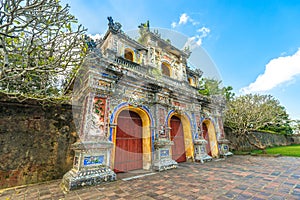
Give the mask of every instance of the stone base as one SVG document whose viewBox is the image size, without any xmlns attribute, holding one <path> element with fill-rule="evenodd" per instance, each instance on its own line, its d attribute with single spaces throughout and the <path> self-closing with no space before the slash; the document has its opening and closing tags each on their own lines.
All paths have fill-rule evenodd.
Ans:
<svg viewBox="0 0 300 200">
<path fill-rule="evenodd" d="M 223 157 L 231 156 L 234 154 L 230 152 L 229 151 L 229 147 L 228 145 L 229 141 L 225 139 L 226 140 L 220 140 L 221 144 L 220 142 L 219 147 L 220 156 Z"/>
<path fill-rule="evenodd" d="M 197 156 L 196 154 L 195 159 L 195 161 L 201 161 L 199 162 L 204 163 L 206 161 L 212 161 L 213 158 L 211 156 L 207 155 Z"/>
<path fill-rule="evenodd" d="M 82 187 L 89 186 L 93 186 L 98 185 L 105 182 L 115 181 L 116 179 L 116 174 L 110 168 L 103 166 L 97 166 L 99 167 L 87 168 L 86 168 L 76 172 L 74 169 L 71 170 L 64 175 L 62 180 L 61 187 L 64 191 L 68 191 L 78 189 Z"/>
<path fill-rule="evenodd" d="M 226 152 L 228 153 L 221 154 L 219 155 L 223 157 L 232 156 L 234 154 L 231 152 Z"/>
<path fill-rule="evenodd" d="M 165 170 L 177 168 L 178 164 L 176 161 L 172 160 L 161 160 L 159 161 L 154 163 L 153 168 L 154 170 L 159 171 L 163 171 Z"/>
</svg>

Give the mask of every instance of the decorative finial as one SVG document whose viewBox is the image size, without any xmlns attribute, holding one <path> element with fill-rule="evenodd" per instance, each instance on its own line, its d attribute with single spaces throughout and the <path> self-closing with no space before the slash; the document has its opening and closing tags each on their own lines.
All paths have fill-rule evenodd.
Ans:
<svg viewBox="0 0 300 200">
<path fill-rule="evenodd" d="M 148 31 L 150 31 L 150 24 L 148 19 L 146 23 L 141 23 L 138 27 L 138 28 Z"/>
<path fill-rule="evenodd" d="M 187 54 L 188 56 L 189 58 L 191 54 L 192 53 L 190 49 L 190 46 L 185 46 L 183 50 L 183 52 Z"/>
<path fill-rule="evenodd" d="M 116 33 L 121 32 L 121 29 L 122 25 L 118 22 L 114 22 L 111 16 L 107 17 L 107 18 L 109 22 L 108 25 L 110 30 L 111 30 Z"/>
<path fill-rule="evenodd" d="M 85 35 L 85 41 L 88 47 L 88 49 L 92 50 L 95 49 L 97 45 L 93 39 L 87 35 Z"/>
</svg>

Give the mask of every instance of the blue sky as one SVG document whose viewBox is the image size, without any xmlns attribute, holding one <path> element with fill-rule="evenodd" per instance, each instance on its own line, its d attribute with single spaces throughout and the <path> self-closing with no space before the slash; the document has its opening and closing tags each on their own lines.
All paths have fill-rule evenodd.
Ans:
<svg viewBox="0 0 300 200">
<path fill-rule="evenodd" d="M 219 70 L 224 86 L 232 85 L 236 94 L 254 93 L 271 94 L 285 106 L 292 119 L 300 119 L 300 107 L 299 103 L 300 93 L 300 1 L 296 0 L 236 0 L 210 1 L 198 0 L 187 1 L 179 0 L 153 0 L 149 1 L 137 0 L 62 0 L 63 4 L 68 3 L 71 7 L 71 13 L 88 29 L 88 33 L 93 35 L 106 33 L 107 27 L 107 16 L 112 16 L 114 20 L 120 22 L 124 31 L 129 31 L 137 28 L 140 23 L 150 20 L 150 26 L 170 29 L 184 34 L 196 45 L 200 45 L 209 55 Z"/>
</svg>

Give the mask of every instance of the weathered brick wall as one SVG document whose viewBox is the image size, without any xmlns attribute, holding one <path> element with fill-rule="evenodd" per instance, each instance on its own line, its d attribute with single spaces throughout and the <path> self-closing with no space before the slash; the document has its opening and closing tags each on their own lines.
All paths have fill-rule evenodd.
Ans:
<svg viewBox="0 0 300 200">
<path fill-rule="evenodd" d="M 300 134 L 295 134 L 293 135 L 289 135 L 287 136 L 287 140 L 292 144 L 300 144 Z"/>
<path fill-rule="evenodd" d="M 254 133 L 262 142 L 262 143 L 268 147 L 277 146 L 283 146 L 293 144 L 300 144 L 300 135 L 298 136 L 293 136 L 278 134 L 264 133 L 260 132 L 256 132 Z M 230 142 L 230 148 L 236 150 L 251 150 L 256 149 L 246 141 L 238 141 L 238 140 L 235 135 L 233 135 L 231 131 L 227 128 L 225 128 L 226 137 Z"/>
<path fill-rule="evenodd" d="M 69 148 L 77 139 L 74 123 L 73 122 L 71 105 L 63 105 L 49 104 L 43 107 L 40 102 L 32 100 L 20 103 L 14 100 L 11 100 L 0 94 L 0 156 L 1 160 L 0 165 L 0 188 L 8 187 L 51 180 L 60 178 L 72 167 L 73 157 L 73 151 Z"/>
</svg>

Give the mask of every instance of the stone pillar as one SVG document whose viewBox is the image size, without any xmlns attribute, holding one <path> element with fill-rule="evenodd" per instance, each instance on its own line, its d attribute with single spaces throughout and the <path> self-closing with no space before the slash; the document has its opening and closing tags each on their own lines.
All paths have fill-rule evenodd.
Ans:
<svg viewBox="0 0 300 200">
<path fill-rule="evenodd" d="M 116 174 L 110 169 L 109 165 L 109 161 L 112 145 L 112 143 L 103 141 L 99 142 L 87 141 L 82 142 L 78 142 L 73 145 L 73 149 L 75 152 L 73 167 L 70 171 L 65 174 L 62 181 L 61 186 L 63 190 L 68 191 L 80 188 L 86 186 L 91 186 L 100 184 L 108 181 L 112 181 L 116 180 Z"/>
<path fill-rule="evenodd" d="M 170 169 L 177 168 L 178 164 L 175 160 L 173 160 L 170 153 L 171 149 L 171 146 L 174 145 L 173 141 L 170 140 L 170 129 L 171 128 L 162 126 L 160 130 L 158 130 L 158 133 L 154 143 L 155 149 L 154 161 L 153 168 L 154 170 L 161 171 Z"/>
<path fill-rule="evenodd" d="M 207 142 L 203 137 L 202 125 L 200 121 L 199 120 L 198 129 L 198 136 L 194 141 L 195 157 L 195 161 L 201 161 L 199 162 L 204 163 L 204 161 L 211 161 L 212 159 L 212 157 L 207 154 L 206 147 Z"/>
<path fill-rule="evenodd" d="M 229 139 L 228 141 L 225 137 L 224 128 L 223 130 L 223 125 L 221 117 L 221 115 L 218 115 L 216 118 L 217 125 L 219 130 L 219 134 L 220 132 L 218 139 L 217 137 L 218 143 L 219 153 L 221 157 L 225 157 L 233 155 L 233 153 L 229 151 Z"/>
<path fill-rule="evenodd" d="M 116 174 L 110 169 L 110 161 L 113 144 L 107 137 L 108 133 L 107 106 L 107 98 L 96 96 L 92 93 L 89 93 L 86 100 L 90 104 L 84 103 L 82 110 L 81 122 L 80 135 L 80 140 L 71 146 L 75 152 L 75 155 L 72 169 L 64 175 L 61 185 L 62 189 L 67 191 L 72 190 L 86 186 L 91 186 L 100 184 L 104 182 L 116 180 Z"/>
<path fill-rule="evenodd" d="M 223 138 L 221 139 L 219 139 L 218 142 L 219 146 L 219 150 L 220 156 L 225 157 L 233 155 L 233 153 L 229 151 L 229 145 L 228 147 L 229 141 L 227 139 Z"/>
</svg>

